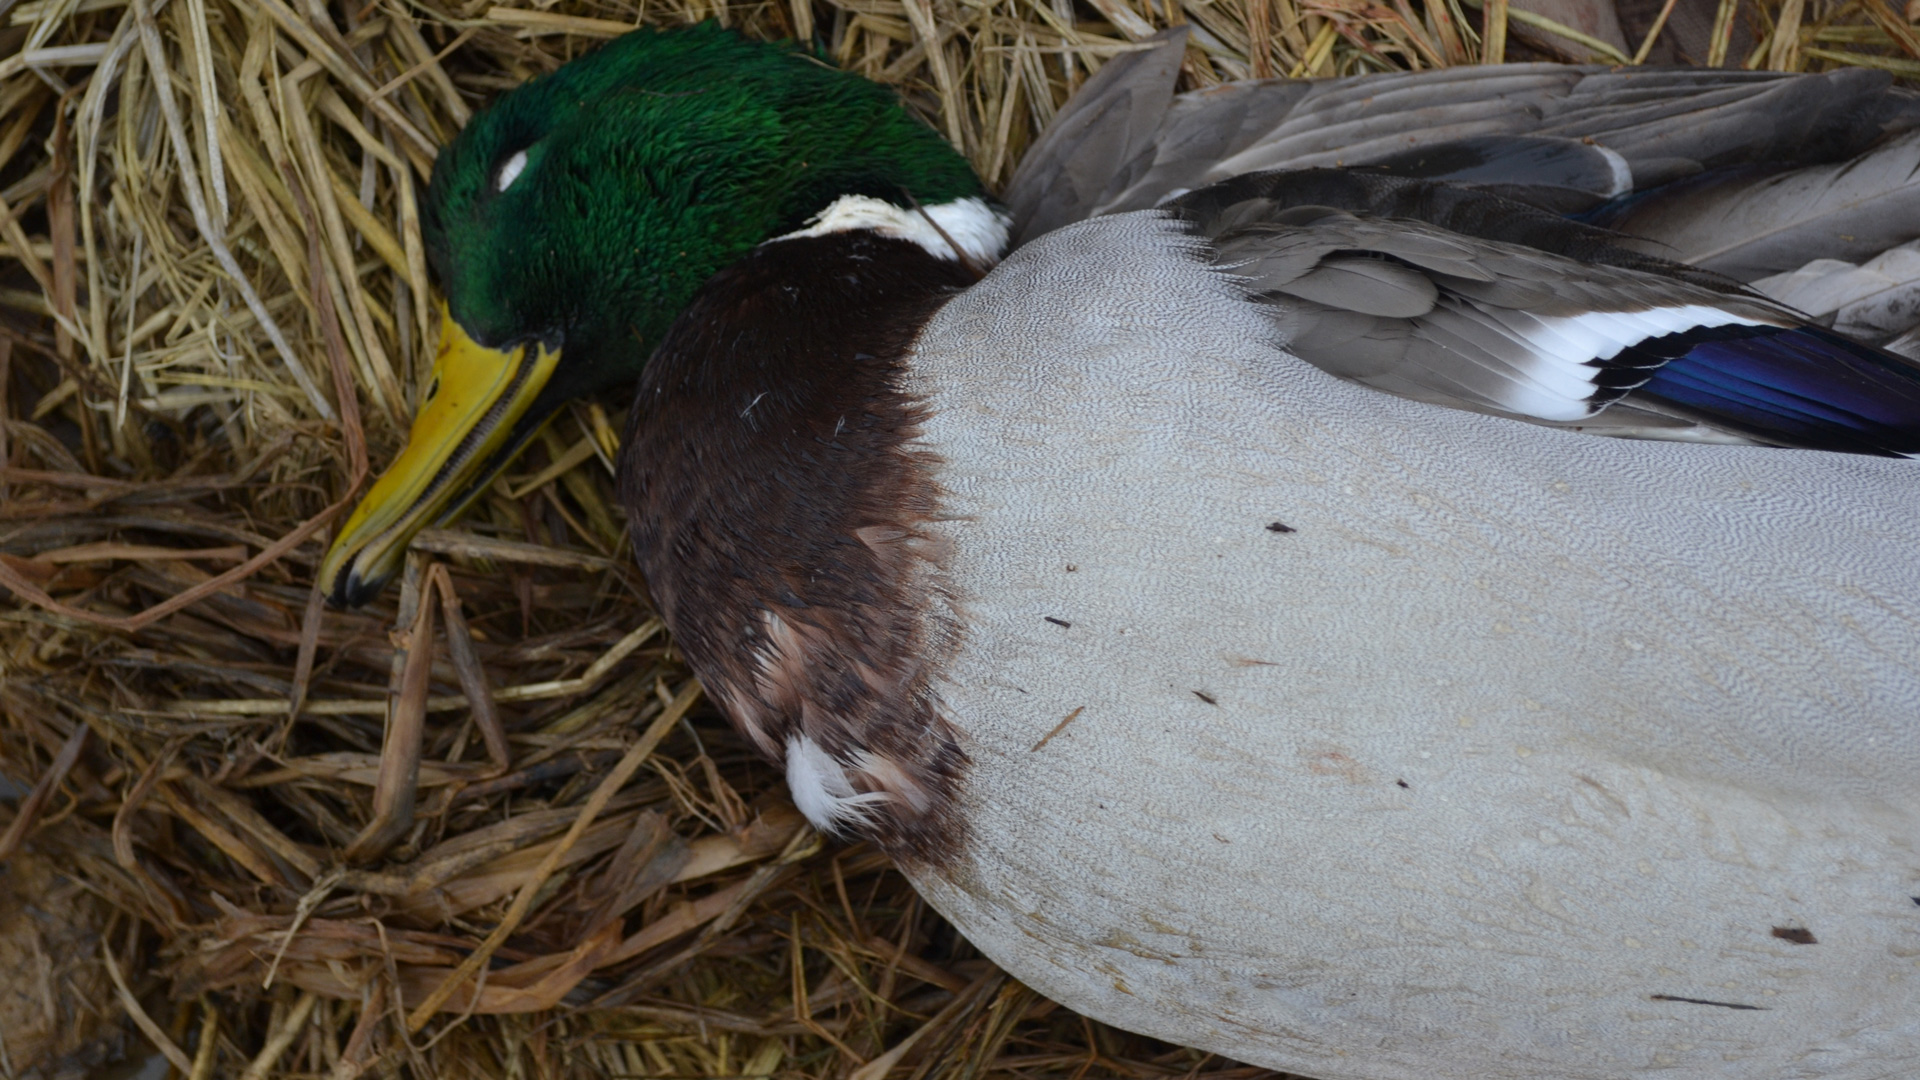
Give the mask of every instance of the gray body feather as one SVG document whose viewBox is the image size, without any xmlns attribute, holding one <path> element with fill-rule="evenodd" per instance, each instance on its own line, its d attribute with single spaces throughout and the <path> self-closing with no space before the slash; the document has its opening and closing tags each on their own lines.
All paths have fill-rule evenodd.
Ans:
<svg viewBox="0 0 1920 1080">
<path fill-rule="evenodd" d="M 938 594 L 952 598 L 962 643 L 933 684 L 973 763 L 962 796 L 970 847 L 959 863 L 915 881 L 972 941 L 1023 981 L 1094 1017 L 1252 1062 L 1331 1080 L 1891 1080 L 1920 1070 L 1920 472 L 1904 461 L 1794 451 L 1595 439 L 1403 400 L 1331 378 L 1289 355 L 1245 280 L 1207 265 L 1208 244 L 1156 212 L 1073 225 L 1017 252 L 928 323 L 909 358 L 907 390 L 929 408 L 922 441 L 941 463 Z"/>
</svg>

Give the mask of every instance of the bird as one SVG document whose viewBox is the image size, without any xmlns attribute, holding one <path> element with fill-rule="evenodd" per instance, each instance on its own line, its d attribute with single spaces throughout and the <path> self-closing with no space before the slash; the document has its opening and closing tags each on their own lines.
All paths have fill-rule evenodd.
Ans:
<svg viewBox="0 0 1920 1080">
<path fill-rule="evenodd" d="M 784 770 L 796 805 L 822 831 L 873 841 L 983 953 L 1034 989 L 1105 1023 L 1321 1080 L 1595 1080 L 1634 1077 L 1868 1080 L 1920 1070 L 1920 391 L 1913 360 L 1843 333 L 1753 287 L 1775 275 L 1822 281 L 1920 237 L 1899 155 L 1914 153 L 1915 98 L 1869 72 L 1810 76 L 1523 65 L 1326 81 L 1273 80 L 1177 94 L 1178 31 L 1103 66 L 1041 136 L 1000 200 L 888 91 L 783 46 L 704 26 L 632 33 L 498 98 L 441 153 L 422 213 L 431 261 L 446 298 L 439 358 L 407 448 L 333 542 L 320 585 L 339 604 L 376 592 L 418 525 L 453 514 L 566 397 L 624 381 L 636 384 L 618 470 L 637 566 L 688 664 L 745 738 Z M 1662 217 L 1742 223 L 1698 240 L 1633 225 Z M 1844 213 L 1867 214 L 1871 236 L 1837 238 Z"/>
</svg>

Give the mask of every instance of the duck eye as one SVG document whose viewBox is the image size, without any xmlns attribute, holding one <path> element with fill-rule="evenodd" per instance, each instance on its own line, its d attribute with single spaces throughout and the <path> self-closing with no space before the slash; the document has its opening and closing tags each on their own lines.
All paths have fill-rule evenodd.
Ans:
<svg viewBox="0 0 1920 1080">
<path fill-rule="evenodd" d="M 496 175 L 496 192 L 504 192 L 519 177 L 526 167 L 528 158 L 526 150 L 522 149 L 510 156 L 500 167 Z"/>
</svg>

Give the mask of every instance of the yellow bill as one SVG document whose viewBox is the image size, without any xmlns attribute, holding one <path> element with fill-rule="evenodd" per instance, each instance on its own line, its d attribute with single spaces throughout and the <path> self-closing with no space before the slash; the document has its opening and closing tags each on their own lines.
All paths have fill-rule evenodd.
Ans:
<svg viewBox="0 0 1920 1080">
<path fill-rule="evenodd" d="M 443 303 L 441 339 L 433 376 L 402 453 L 374 484 L 342 528 L 320 567 L 320 585 L 326 598 L 338 606 L 355 606 L 373 597 L 401 568 L 408 544 L 421 529 L 448 521 L 466 508 L 538 427 L 525 431 L 512 447 L 507 444 L 556 367 L 561 354 L 542 345 L 521 345 L 504 352 L 480 346 L 451 319 Z"/>
</svg>

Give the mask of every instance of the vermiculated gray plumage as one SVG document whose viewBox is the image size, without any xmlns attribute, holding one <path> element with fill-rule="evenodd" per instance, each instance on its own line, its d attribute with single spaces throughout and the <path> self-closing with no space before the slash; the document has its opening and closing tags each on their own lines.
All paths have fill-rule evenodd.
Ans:
<svg viewBox="0 0 1920 1080">
<path fill-rule="evenodd" d="M 1753 1080 L 1889 1080 L 1920 1068 L 1920 560 L 1920 473 L 1912 462 L 1782 450 L 1597 439 L 1402 400 L 1345 383 L 1289 356 L 1241 278 L 1208 265 L 1210 247 L 1158 213 L 1086 221 L 1021 249 L 927 324 L 909 358 L 906 391 L 928 407 L 921 444 L 938 456 L 940 595 L 957 598 L 960 650 L 931 680 L 971 762 L 961 801 L 971 840 L 957 866 L 914 874 L 917 886 L 974 942 L 1022 981 L 1091 1016 L 1255 1063 L 1331 1080 Z"/>
</svg>

